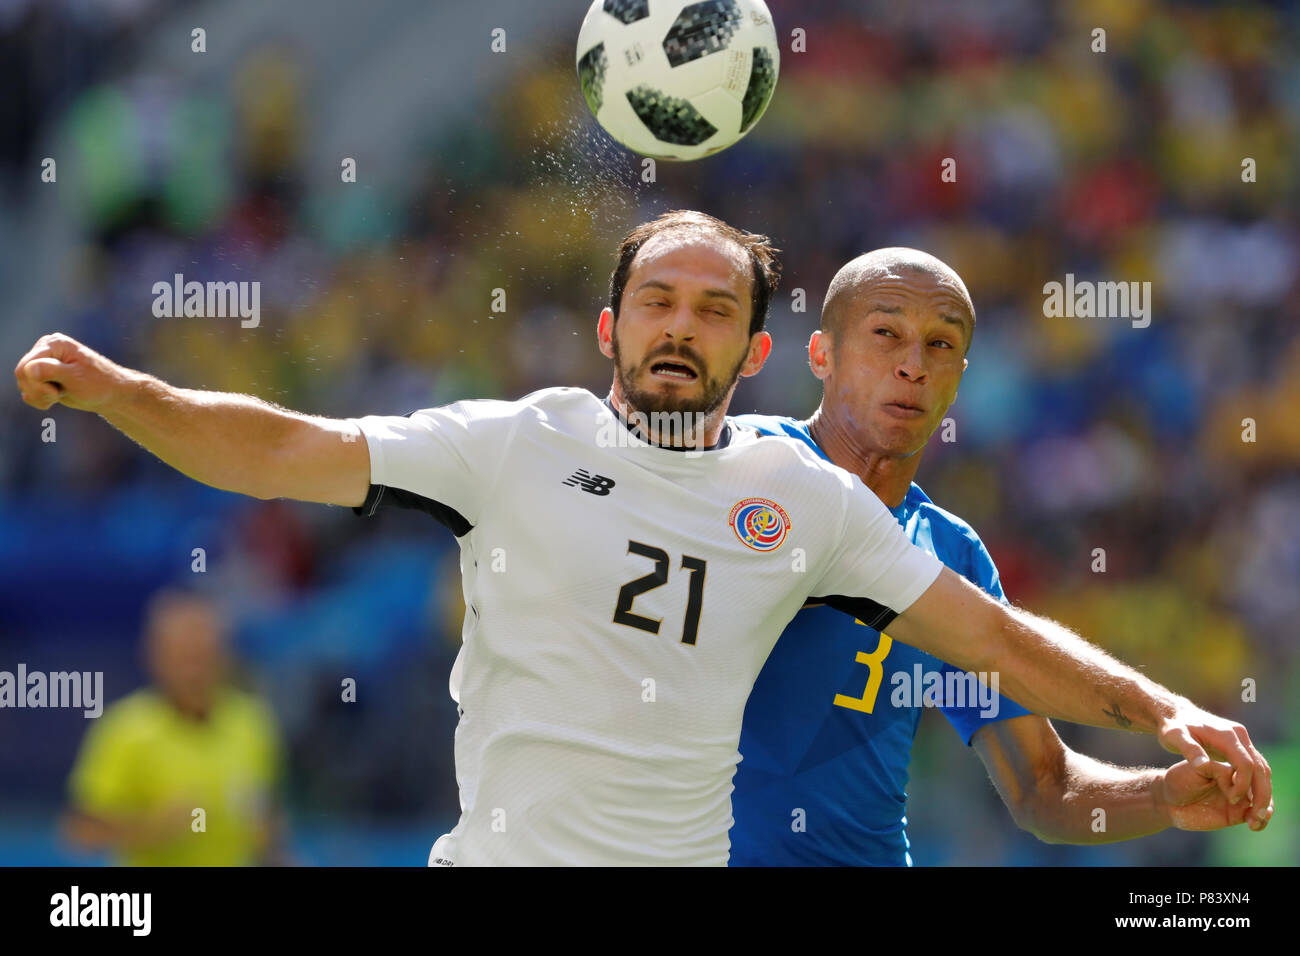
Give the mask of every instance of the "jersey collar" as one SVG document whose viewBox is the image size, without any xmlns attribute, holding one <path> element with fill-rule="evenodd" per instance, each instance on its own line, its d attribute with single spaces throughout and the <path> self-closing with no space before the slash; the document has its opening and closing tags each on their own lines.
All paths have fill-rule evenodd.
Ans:
<svg viewBox="0 0 1300 956">
<path fill-rule="evenodd" d="M 718 442 L 712 445 L 701 448 L 696 448 L 659 444 L 641 433 L 637 428 L 628 421 L 607 396 L 603 401 L 604 405 L 614 414 L 616 418 L 626 429 L 640 440 L 651 446 L 665 450 L 678 452 L 697 451 L 714 451 L 728 447 L 732 437 L 732 431 L 729 419 L 724 419 L 724 426 Z"/>
</svg>

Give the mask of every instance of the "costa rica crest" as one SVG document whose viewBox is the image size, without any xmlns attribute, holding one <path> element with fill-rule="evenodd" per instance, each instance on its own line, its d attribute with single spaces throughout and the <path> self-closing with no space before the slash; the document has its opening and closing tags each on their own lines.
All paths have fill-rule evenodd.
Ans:
<svg viewBox="0 0 1300 956">
<path fill-rule="evenodd" d="M 790 519 L 784 509 L 774 501 L 760 497 L 752 497 L 741 500 L 732 508 L 728 521 L 740 541 L 750 548 L 764 552 L 775 550 L 781 546 L 791 527 Z"/>
</svg>

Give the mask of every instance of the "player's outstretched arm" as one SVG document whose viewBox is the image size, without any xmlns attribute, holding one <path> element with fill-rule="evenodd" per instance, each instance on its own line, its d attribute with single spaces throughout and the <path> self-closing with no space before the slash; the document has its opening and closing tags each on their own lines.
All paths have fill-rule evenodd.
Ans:
<svg viewBox="0 0 1300 956">
<path fill-rule="evenodd" d="M 218 488 L 264 499 L 282 498 L 350 506 L 361 506 L 369 489 L 370 469 L 368 446 L 353 423 L 298 414 L 250 396 L 176 388 L 156 378 L 118 365 L 69 336 L 56 333 L 42 336 L 15 367 L 15 377 L 24 401 L 41 410 L 60 402 L 70 408 L 93 411 L 169 465 L 193 479 Z"/>
<path fill-rule="evenodd" d="M 1048 720 L 1035 714 L 984 724 L 971 741 L 1017 825 L 1048 843 L 1093 844 L 1116 842 L 1148 835 L 1172 827 L 1185 830 L 1215 830 L 1244 823 L 1251 805 L 1246 799 L 1232 805 L 1214 780 L 1201 775 L 1185 760 L 1164 769 L 1118 767 L 1078 753 L 1065 746 Z M 1274 809 L 1271 803 L 1264 809 L 1264 822 L 1250 822 L 1251 830 L 1263 830 Z"/>
<path fill-rule="evenodd" d="M 1001 690 L 1024 707 L 1041 715 L 1083 724 L 1155 733 L 1164 749 L 1181 754 L 1201 776 L 1216 779 L 1230 801 L 1251 797 L 1251 819 L 1257 821 L 1271 801 L 1271 770 L 1242 725 L 1210 714 L 1112 657 L 1055 622 L 1000 603 L 946 567 L 924 593 L 889 625 L 889 635 L 968 671 L 998 674 Z M 1227 761 L 1230 767 L 1215 762 L 1211 757 Z"/>
</svg>

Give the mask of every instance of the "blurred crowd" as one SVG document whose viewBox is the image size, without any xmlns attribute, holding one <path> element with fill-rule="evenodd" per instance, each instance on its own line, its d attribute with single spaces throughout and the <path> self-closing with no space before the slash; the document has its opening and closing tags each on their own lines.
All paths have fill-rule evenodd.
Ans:
<svg viewBox="0 0 1300 956">
<path fill-rule="evenodd" d="M 979 320 L 954 417 L 957 441 L 933 440 L 917 479 L 934 501 L 970 521 L 989 546 L 1011 600 L 1064 621 L 1199 704 L 1241 720 L 1293 769 L 1300 721 L 1296 625 L 1300 612 L 1300 16 L 1294 3 L 1096 2 L 771 2 L 781 32 L 804 28 L 808 53 L 783 52 L 780 85 L 768 114 L 744 143 L 703 162 L 646 169 L 595 127 L 577 90 L 568 25 L 510 62 L 509 82 L 482 96 L 471 119 L 431 129 L 416 177 L 394 183 L 331 183 L 307 171 L 324 160 L 312 152 L 312 69 L 281 46 L 250 50 L 225 88 L 192 90 L 145 71 L 85 82 L 41 114 L 47 132 L 70 144 L 68 200 L 81 212 L 82 241 L 69 255 L 69 308 L 41 318 L 122 362 L 183 386 L 246 392 L 303 411 L 331 415 L 392 414 L 466 397 L 516 397 L 539 387 L 575 383 L 604 395 L 610 372 L 591 339 L 620 235 L 663 209 L 694 207 L 775 239 L 786 273 L 769 324 L 777 345 L 770 367 L 741 386 L 732 410 L 809 415 L 819 397 L 803 353 L 829 279 L 846 260 L 880 245 L 914 245 L 947 260 L 967 281 Z M 108 646 L 106 686 L 125 692 L 143 677 L 132 650 L 147 595 L 190 574 L 192 548 L 206 547 L 208 588 L 230 613 L 250 686 L 263 688 L 285 731 L 289 814 L 299 820 L 454 820 L 457 810 L 446 682 L 462 614 L 452 538 L 418 517 L 360 520 L 340 509 L 240 499 L 185 483 L 91 417 L 57 412 L 59 441 L 42 445 L 34 411 L 4 406 L 11 455 L 0 467 L 6 571 L 0 602 L 20 649 L 55 630 L 73 644 Z M 1214 862 L 1250 858 L 1243 841 L 1166 836 L 1100 852 L 1043 846 L 1016 833 L 971 754 L 945 761 L 962 747 L 927 719 L 913 771 L 913 835 L 918 862 Z M 261 326 L 243 330 L 236 319 L 154 319 L 146 290 L 178 273 L 201 280 L 259 279 Z M 1044 285 L 1066 277 L 1153 284 L 1153 321 L 1044 317 Z M 7 751 L 41 770 L 15 794 L 61 800 L 75 736 L 62 744 Z M 1119 763 L 1160 762 L 1150 738 L 1067 728 L 1072 745 Z M 32 143 L 8 139 L 6 168 L 33 164 Z M 1300 846 L 1279 812 L 1275 828 L 1296 863 Z M 340 679 L 360 678 L 357 704 L 340 703 Z M 0 3 L 0 36 L 24 15 Z M 48 607 L 73 586 L 83 609 Z M 0 58 L 31 85 L 41 71 Z M 940 181 L 944 159 L 955 158 L 956 182 Z"/>
</svg>

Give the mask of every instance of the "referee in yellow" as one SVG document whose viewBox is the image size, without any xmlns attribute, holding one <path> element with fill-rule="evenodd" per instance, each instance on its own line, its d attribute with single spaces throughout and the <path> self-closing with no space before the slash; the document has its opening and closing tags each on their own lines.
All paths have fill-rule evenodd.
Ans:
<svg viewBox="0 0 1300 956">
<path fill-rule="evenodd" d="M 64 819 L 64 835 L 76 847 L 93 851 L 108 850 L 116 864 L 132 866 L 232 866 L 279 863 L 281 827 L 275 797 L 282 757 L 277 727 L 269 708 L 259 699 L 227 685 L 226 629 L 221 615 L 210 601 L 196 594 L 164 590 L 150 602 L 144 646 L 153 683 L 108 707 L 87 733 L 70 778 L 71 805 Z"/>
</svg>

